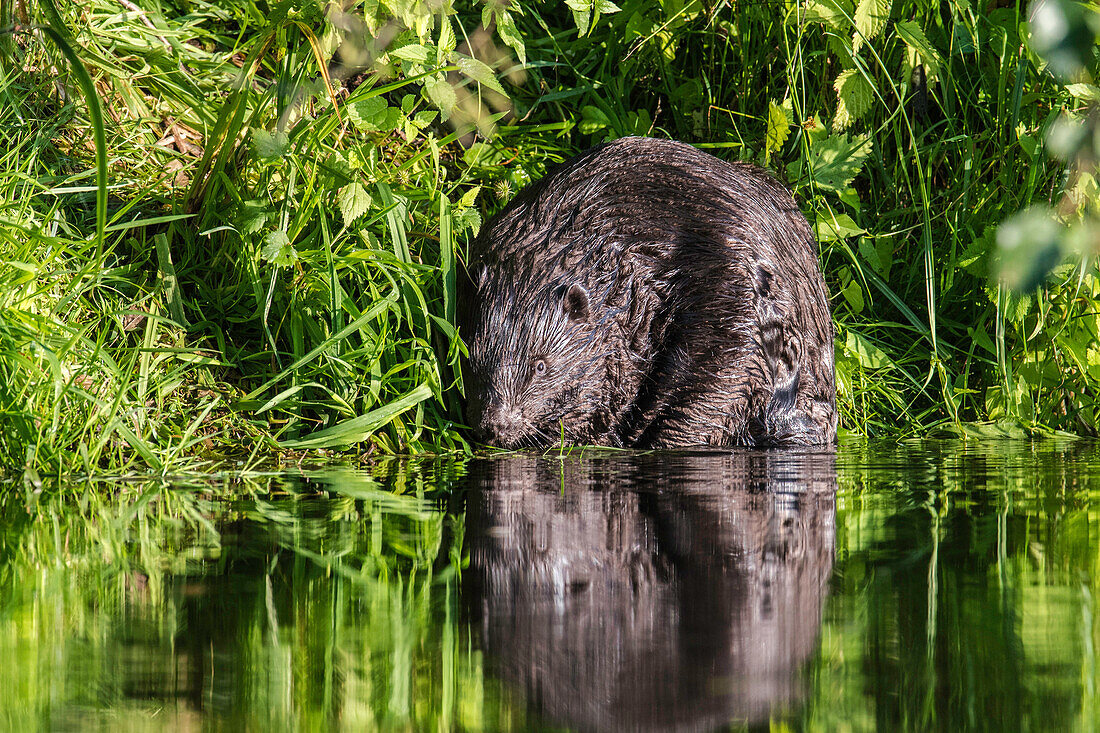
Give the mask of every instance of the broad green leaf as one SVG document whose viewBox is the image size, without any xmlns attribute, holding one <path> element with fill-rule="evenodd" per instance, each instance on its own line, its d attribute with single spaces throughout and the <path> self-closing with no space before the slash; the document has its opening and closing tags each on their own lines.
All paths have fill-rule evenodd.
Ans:
<svg viewBox="0 0 1100 733">
<path fill-rule="evenodd" d="M 864 308 L 864 300 L 861 286 L 857 280 L 853 279 L 843 288 L 841 292 L 854 314 L 858 314 L 862 312 Z"/>
<path fill-rule="evenodd" d="M 444 12 L 441 18 L 440 33 L 437 45 L 439 54 L 443 57 L 453 52 L 457 45 L 457 39 L 450 19 Z"/>
<path fill-rule="evenodd" d="M 770 101 L 767 122 L 766 142 L 765 151 L 766 159 L 770 158 L 771 154 L 781 150 L 789 134 L 790 121 L 785 110 L 779 105 L 772 101 Z"/>
<path fill-rule="evenodd" d="M 457 104 L 457 96 L 451 84 L 444 77 L 438 77 L 425 83 L 424 88 L 429 98 L 439 109 L 445 120 L 448 116 L 453 111 Z"/>
<path fill-rule="evenodd" d="M 240 202 L 236 224 L 238 231 L 242 234 L 252 234 L 257 233 L 263 229 L 269 219 L 276 215 L 265 202 L 258 200 L 246 200 Z"/>
<path fill-rule="evenodd" d="M 996 358 L 998 350 L 984 329 L 979 330 L 974 328 L 968 327 L 967 332 L 969 336 L 974 343 L 986 350 L 990 354 Z"/>
<path fill-rule="evenodd" d="M 372 198 L 362 185 L 357 181 L 342 188 L 338 194 L 337 201 L 345 226 L 350 226 L 354 221 L 368 212 L 372 203 Z"/>
<path fill-rule="evenodd" d="M 860 118 L 870 107 L 874 99 L 874 92 L 869 82 L 858 70 L 850 69 L 842 72 L 833 84 L 839 98 L 833 124 L 834 130 L 841 130 Z"/>
<path fill-rule="evenodd" d="M 460 233 L 470 229 L 475 237 L 479 232 L 482 221 L 480 213 L 474 208 L 467 208 L 457 211 L 454 215 L 454 225 L 456 233 Z"/>
<path fill-rule="evenodd" d="M 385 100 L 380 95 L 355 101 L 347 106 L 348 117 L 356 128 L 362 131 L 378 131 L 387 132 L 393 130 L 400 124 L 402 116 L 400 110 L 396 108 L 388 107 Z"/>
<path fill-rule="evenodd" d="M 855 27 L 852 44 L 853 49 L 857 54 L 863 42 L 872 40 L 882 32 L 888 22 L 891 6 L 891 0 L 859 0 L 854 13 L 854 21 Z"/>
<path fill-rule="evenodd" d="M 895 31 L 907 46 L 907 59 L 909 67 L 913 68 L 918 64 L 924 64 L 927 81 L 931 82 L 939 78 L 940 56 L 928 40 L 920 26 L 914 20 L 895 23 Z"/>
<path fill-rule="evenodd" d="M 284 132 L 271 133 L 262 129 L 253 129 L 254 148 L 257 155 L 261 158 L 270 160 L 282 158 L 286 153 L 289 147 L 289 136 Z"/>
<path fill-rule="evenodd" d="M 872 151 L 872 143 L 869 137 L 862 135 L 850 137 L 845 135 L 832 135 L 811 145 L 808 159 L 796 161 L 799 183 L 807 182 L 812 179 L 818 189 L 837 192 L 843 192 L 859 173 Z"/>
<path fill-rule="evenodd" d="M 432 50 L 421 44 L 409 44 L 400 48 L 389 51 L 389 54 L 403 60 L 420 64 L 427 64 Z"/>
<path fill-rule="evenodd" d="M 1009 322 L 1018 324 L 1024 320 L 1030 311 L 1033 301 L 1032 293 L 1026 292 L 1010 292 L 1005 300 L 1004 318 Z"/>
<path fill-rule="evenodd" d="M 611 125 L 611 121 L 602 110 L 597 107 L 590 105 L 585 105 L 581 111 L 581 121 L 578 126 L 581 133 L 590 135 Z"/>
<path fill-rule="evenodd" d="M 827 211 L 818 215 L 815 224 L 815 235 L 819 242 L 828 242 L 864 234 L 866 230 L 858 226 L 848 214 L 833 214 Z"/>
<path fill-rule="evenodd" d="M 572 12 L 580 36 L 588 35 L 597 23 L 601 15 L 619 12 L 620 8 L 608 0 L 566 0 L 566 4 Z"/>
<path fill-rule="evenodd" d="M 1095 85 L 1086 83 L 1075 83 L 1066 85 L 1066 89 L 1074 98 L 1090 101 L 1095 101 L 1100 100 L 1100 88 Z"/>
<path fill-rule="evenodd" d="M 592 9 L 590 0 L 566 0 L 566 4 L 572 12 L 574 22 L 578 30 L 578 35 L 582 37 L 587 35 L 591 29 L 592 23 Z"/>
<path fill-rule="evenodd" d="M 281 230 L 277 230 L 268 234 L 265 238 L 263 247 L 261 251 L 261 256 L 264 260 L 281 267 L 291 266 L 297 259 L 297 253 L 293 247 L 286 232 Z"/>
<path fill-rule="evenodd" d="M 890 361 L 889 357 L 869 340 L 855 331 L 848 329 L 845 344 L 846 350 L 854 356 L 864 368 L 875 369 L 888 365 Z"/>
<path fill-rule="evenodd" d="M 804 20 L 811 22 L 823 22 L 833 30 L 846 31 L 851 25 L 850 20 L 853 16 L 854 8 L 850 0 L 808 0 L 803 6 Z"/>
<path fill-rule="evenodd" d="M 514 50 L 519 58 L 520 64 L 526 64 L 526 55 L 525 46 L 521 36 L 509 12 L 501 10 L 495 14 L 497 34 L 503 42 Z"/>
<path fill-rule="evenodd" d="M 463 154 L 463 161 L 467 166 L 476 168 L 481 167 L 485 168 L 497 166 L 503 162 L 505 158 L 503 154 L 495 146 L 481 142 L 474 142 Z"/>
<path fill-rule="evenodd" d="M 632 111 L 627 114 L 626 127 L 628 134 L 643 136 L 648 135 L 652 129 L 653 125 L 652 120 L 647 109 L 642 108 L 636 111 Z"/>
<path fill-rule="evenodd" d="M 456 64 L 460 72 L 466 76 L 491 89 L 501 94 L 506 96 L 506 92 L 498 81 L 494 72 L 488 65 L 476 59 L 464 56 L 460 56 Z"/>
<path fill-rule="evenodd" d="M 858 243 L 858 250 L 862 258 L 871 266 L 874 271 L 884 278 L 888 276 L 892 260 L 891 252 L 892 244 L 887 237 L 876 241 L 869 237 L 861 237 Z"/>
<path fill-rule="evenodd" d="M 479 185 L 473 187 L 464 193 L 455 207 L 461 209 L 470 207 L 474 205 L 477 197 L 480 192 L 482 187 Z"/>
<path fill-rule="evenodd" d="M 1092 370 L 1100 367 L 1100 346 L 1092 345 L 1087 348 L 1086 357 L 1086 363 L 1089 369 Z"/>
</svg>

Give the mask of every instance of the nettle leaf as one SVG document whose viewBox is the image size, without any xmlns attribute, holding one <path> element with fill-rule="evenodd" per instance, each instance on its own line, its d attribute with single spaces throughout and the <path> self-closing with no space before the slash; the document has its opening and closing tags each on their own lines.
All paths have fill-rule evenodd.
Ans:
<svg viewBox="0 0 1100 733">
<path fill-rule="evenodd" d="M 506 92 L 498 81 L 494 72 L 488 65 L 474 58 L 459 55 L 456 65 L 462 74 L 487 87 L 501 94 L 506 96 Z"/>
<path fill-rule="evenodd" d="M 525 45 L 512 17 L 509 12 L 502 10 L 495 13 L 496 27 L 497 34 L 504 43 L 515 51 L 521 64 L 526 64 L 526 58 Z M 483 25 L 487 28 L 486 15 L 483 11 Z M 487 10 L 491 7 L 487 5 Z"/>
<path fill-rule="evenodd" d="M 851 68 L 841 73 L 833 84 L 838 96 L 838 103 L 833 122 L 834 130 L 842 130 L 865 114 L 870 107 L 874 99 L 874 91 L 866 77 L 857 70 Z"/>
<path fill-rule="evenodd" d="M 1005 307 L 1004 316 L 1009 322 L 1018 324 L 1024 321 L 1031 309 L 1034 299 L 1031 293 L 1021 292 L 1022 293 L 1009 292 L 1005 300 Z"/>
<path fill-rule="evenodd" d="M 859 173 L 873 149 L 873 143 L 867 135 L 850 136 L 845 135 L 832 135 L 812 145 L 807 159 L 798 161 L 791 166 L 798 166 L 794 170 L 802 184 L 812 179 L 819 190 L 842 193 Z"/>
<path fill-rule="evenodd" d="M 384 99 L 376 96 L 360 100 L 347 105 L 346 110 L 354 126 L 361 131 L 391 131 L 400 125 L 402 116 L 399 109 L 388 107 Z"/>
<path fill-rule="evenodd" d="M 854 8 L 850 0 L 808 0 L 803 7 L 805 21 L 813 22 L 822 22 L 834 30 L 845 31 L 850 27 L 850 19 L 854 13 Z"/>
<path fill-rule="evenodd" d="M 788 138 L 790 130 L 790 120 L 786 110 L 772 100 L 769 104 L 765 145 L 765 155 L 766 161 L 772 154 L 780 151 Z"/>
<path fill-rule="evenodd" d="M 854 16 L 853 50 L 858 52 L 863 42 L 872 40 L 884 30 L 889 18 L 891 7 L 891 0 L 859 0 Z"/>
<path fill-rule="evenodd" d="M 566 4 L 572 12 L 575 24 L 578 30 L 578 35 L 582 37 L 586 35 L 591 28 L 591 3 L 587 0 L 567 0 Z"/>
<path fill-rule="evenodd" d="M 995 236 L 995 226 L 989 226 L 982 235 L 973 240 L 957 257 L 956 266 L 973 276 L 983 278 L 988 277 L 988 264 L 989 254 L 994 244 Z"/>
<path fill-rule="evenodd" d="M 846 70 L 857 67 L 852 47 L 845 36 L 834 34 L 828 34 L 826 44 L 828 51 L 836 56 L 841 68 Z"/>
<path fill-rule="evenodd" d="M 349 226 L 356 220 L 368 212 L 372 204 L 372 197 L 359 182 L 354 182 L 340 189 L 337 198 L 337 203 L 340 209 L 345 226 Z"/>
<path fill-rule="evenodd" d="M 379 28 L 383 26 L 391 18 L 388 9 L 382 8 L 379 0 L 364 0 L 361 10 L 369 31 L 372 36 L 376 36 Z"/>
<path fill-rule="evenodd" d="M 439 39 L 437 45 L 440 53 L 443 57 L 454 51 L 457 45 L 457 41 L 455 33 L 449 17 L 445 14 L 442 14 L 442 20 L 440 30 Z"/>
<path fill-rule="evenodd" d="M 907 63 L 910 68 L 914 68 L 920 64 L 924 64 L 926 77 L 930 83 L 939 78 L 940 55 L 928 40 L 920 26 L 915 21 L 903 21 L 895 24 L 895 31 L 907 46 Z"/>
<path fill-rule="evenodd" d="M 432 103 L 439 108 L 443 119 L 445 120 L 457 105 L 457 96 L 452 86 L 444 77 L 440 76 L 430 80 L 424 84 L 424 89 Z"/>
<path fill-rule="evenodd" d="M 1084 83 L 1076 83 L 1067 85 L 1066 89 L 1074 98 L 1089 101 L 1100 101 L 1100 88 L 1092 84 Z"/>
<path fill-rule="evenodd" d="M 475 208 L 468 208 L 454 213 L 454 221 L 455 233 L 461 233 L 469 229 L 475 237 L 479 232 L 482 222 L 481 214 Z"/>
<path fill-rule="evenodd" d="M 422 44 L 409 44 L 400 48 L 389 51 L 390 55 L 406 61 L 421 64 L 427 64 L 431 50 Z"/>
<path fill-rule="evenodd" d="M 263 246 L 261 250 L 261 257 L 266 261 L 281 267 L 291 266 L 297 259 L 297 253 L 292 245 L 286 232 L 282 230 L 277 230 L 270 233 L 265 237 Z"/>
<path fill-rule="evenodd" d="M 456 204 L 456 208 L 461 209 L 471 207 L 475 204 L 477 196 L 478 196 L 483 186 L 477 185 L 465 192 Z"/>
</svg>

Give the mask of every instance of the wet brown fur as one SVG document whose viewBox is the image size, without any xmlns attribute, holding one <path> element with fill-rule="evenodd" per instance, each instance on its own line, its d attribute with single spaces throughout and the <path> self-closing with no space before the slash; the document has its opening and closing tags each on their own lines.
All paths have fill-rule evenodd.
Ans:
<svg viewBox="0 0 1100 733">
<path fill-rule="evenodd" d="M 469 280 L 460 284 L 460 327 L 469 349 L 468 417 L 482 439 L 505 448 L 557 443 L 642 447 L 831 444 L 836 434 L 833 328 L 813 234 L 787 189 L 754 165 L 727 163 L 683 143 L 642 138 L 624 138 L 579 154 L 524 190 L 484 228 L 470 249 Z"/>
</svg>

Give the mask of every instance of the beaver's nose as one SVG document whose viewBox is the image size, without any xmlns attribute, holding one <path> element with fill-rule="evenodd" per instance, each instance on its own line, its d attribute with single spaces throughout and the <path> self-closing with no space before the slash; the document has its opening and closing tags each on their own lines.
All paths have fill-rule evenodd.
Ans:
<svg viewBox="0 0 1100 733">
<path fill-rule="evenodd" d="M 476 424 L 479 439 L 490 444 L 506 448 L 515 448 L 522 437 L 522 430 L 523 418 L 518 408 L 497 403 L 488 405 L 482 413 L 481 418 Z"/>
</svg>

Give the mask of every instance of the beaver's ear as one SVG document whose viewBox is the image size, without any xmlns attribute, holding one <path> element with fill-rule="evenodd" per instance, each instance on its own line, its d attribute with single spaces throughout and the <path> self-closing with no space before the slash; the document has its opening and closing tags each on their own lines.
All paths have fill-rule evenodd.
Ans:
<svg viewBox="0 0 1100 733">
<path fill-rule="evenodd" d="M 587 291 L 581 285 L 574 283 L 568 289 L 565 294 L 563 301 L 563 310 L 570 319 L 576 321 L 587 321 L 589 317 L 589 300 Z"/>
</svg>

